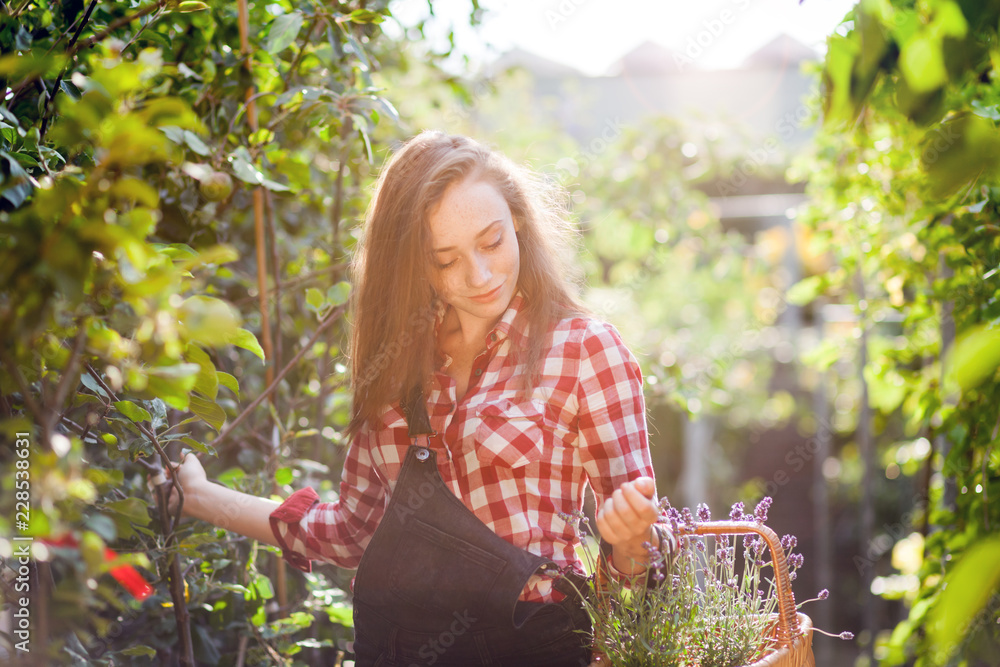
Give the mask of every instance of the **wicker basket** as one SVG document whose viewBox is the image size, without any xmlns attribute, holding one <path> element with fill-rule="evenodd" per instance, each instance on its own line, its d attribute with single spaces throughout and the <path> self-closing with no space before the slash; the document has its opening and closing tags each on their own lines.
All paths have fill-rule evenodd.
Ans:
<svg viewBox="0 0 1000 667">
<path fill-rule="evenodd" d="M 697 522 L 692 529 L 687 529 L 685 533 L 696 535 L 735 535 L 753 533 L 763 538 L 771 553 L 775 579 L 778 610 L 768 638 L 768 645 L 777 649 L 747 667 L 815 667 L 815 661 L 812 649 L 812 624 L 808 615 L 797 613 L 793 594 L 786 556 L 776 533 L 768 527 L 754 522 L 734 521 Z M 591 667 L 607 667 L 608 663 L 599 653 L 591 663 Z M 598 568 L 599 579 L 603 568 Z"/>
</svg>

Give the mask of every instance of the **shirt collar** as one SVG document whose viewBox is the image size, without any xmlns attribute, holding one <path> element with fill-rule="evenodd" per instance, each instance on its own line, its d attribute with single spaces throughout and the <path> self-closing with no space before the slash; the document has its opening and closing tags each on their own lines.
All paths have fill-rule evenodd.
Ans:
<svg viewBox="0 0 1000 667">
<path fill-rule="evenodd" d="M 528 330 L 528 324 L 525 309 L 525 300 L 522 291 L 518 289 L 504 314 L 487 337 L 486 343 L 488 348 L 498 345 L 506 338 L 510 338 L 512 345 L 519 347 L 526 341 Z"/>
<path fill-rule="evenodd" d="M 486 338 L 485 342 L 487 349 L 491 350 L 502 343 L 505 339 L 509 338 L 513 346 L 520 347 L 524 345 L 527 339 L 529 326 L 525 312 L 525 298 L 520 287 L 511 300 L 506 310 Z M 434 305 L 436 316 L 434 328 L 435 337 L 444 318 L 450 306 L 442 301 L 436 299 Z M 441 354 L 444 368 L 451 364 L 451 358 L 447 355 Z"/>
</svg>

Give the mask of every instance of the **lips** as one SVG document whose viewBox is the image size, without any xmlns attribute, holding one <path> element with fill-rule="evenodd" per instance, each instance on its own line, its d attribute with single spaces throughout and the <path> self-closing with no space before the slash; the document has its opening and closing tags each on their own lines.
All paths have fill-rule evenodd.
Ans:
<svg viewBox="0 0 1000 667">
<path fill-rule="evenodd" d="M 500 294 L 503 284 L 502 284 L 493 290 L 485 294 L 473 297 L 468 297 L 472 300 L 482 303 L 487 303 L 495 299 Z"/>
</svg>

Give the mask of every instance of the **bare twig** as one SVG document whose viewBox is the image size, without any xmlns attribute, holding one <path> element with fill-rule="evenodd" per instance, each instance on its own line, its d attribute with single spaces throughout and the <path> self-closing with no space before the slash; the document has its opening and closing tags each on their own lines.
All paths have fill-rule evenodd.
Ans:
<svg viewBox="0 0 1000 667">
<path fill-rule="evenodd" d="M 110 23 L 106 29 L 99 33 L 79 43 L 79 45 L 71 49 L 68 55 L 74 55 L 83 48 L 87 48 L 98 42 L 106 38 L 117 29 L 131 22 L 158 10 L 167 4 L 167 0 L 159 0 L 155 3 L 147 6 L 128 16 L 122 17 Z"/>
<path fill-rule="evenodd" d="M 303 345 L 299 351 L 281 370 L 267 388 L 256 397 L 219 435 L 212 444 L 216 449 L 250 413 L 273 392 L 284 377 L 312 347 L 323 331 L 329 327 L 346 309 L 347 305 L 343 304 L 334 309 L 322 320 L 310 339 Z"/>
<path fill-rule="evenodd" d="M 168 563 L 168 579 L 181 648 L 180 664 L 185 667 L 194 667 L 193 646 L 190 629 L 190 617 L 184 595 L 184 580 L 179 557 L 169 549 L 175 544 L 176 538 L 175 528 L 179 524 L 184 500 L 183 489 L 176 475 L 171 475 L 169 482 L 157 485 L 154 490 L 161 520 L 161 529 L 165 539 L 164 550 Z M 142 460 L 142 465 L 151 471 L 158 472 L 164 469 L 175 469 L 154 433 L 140 422 L 132 422 L 147 438 L 158 452 L 161 462 L 160 467 Z M 107 394 L 110 400 L 117 401 L 117 397 L 92 366 L 87 363 L 86 370 Z M 173 487 L 177 489 L 178 501 L 174 516 L 170 517 L 168 500 Z"/>
<path fill-rule="evenodd" d="M 269 296 L 273 299 L 288 291 L 293 288 L 318 280 L 322 279 L 331 273 L 336 274 L 344 270 L 347 266 L 346 262 L 341 262 L 293 279 L 287 280 L 269 290 Z M 247 296 L 233 302 L 237 306 L 244 305 L 257 298 L 254 296 Z"/>
<path fill-rule="evenodd" d="M 16 361 L 11 357 L 7 348 L 0 345 L 0 359 L 7 368 L 8 373 L 12 376 L 21 391 L 23 400 L 25 405 L 34 417 L 37 423 L 44 424 L 44 414 L 41 408 L 36 401 L 20 370 L 17 366 Z"/>
<path fill-rule="evenodd" d="M 62 371 L 63 376 L 56 389 L 49 407 L 50 418 L 48 427 L 50 432 L 54 429 L 62 413 L 62 406 L 66 399 L 71 386 L 77 387 L 80 382 L 80 374 L 78 369 L 83 348 L 87 338 L 85 327 L 81 324 L 72 348 L 69 360 Z"/>
<path fill-rule="evenodd" d="M 193 644 L 190 629 L 190 615 L 187 608 L 184 592 L 184 579 L 178 554 L 170 549 L 174 544 L 176 537 L 173 523 L 170 519 L 168 510 L 169 484 L 162 484 L 156 487 L 157 504 L 162 518 L 162 524 L 161 528 L 165 537 L 164 549 L 168 562 L 168 570 L 169 586 L 179 635 L 181 651 L 180 662 L 183 667 L 194 667 Z"/>
</svg>

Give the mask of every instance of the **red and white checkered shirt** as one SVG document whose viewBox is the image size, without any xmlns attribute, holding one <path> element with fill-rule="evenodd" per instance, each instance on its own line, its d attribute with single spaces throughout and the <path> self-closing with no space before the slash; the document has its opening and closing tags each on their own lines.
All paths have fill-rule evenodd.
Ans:
<svg viewBox="0 0 1000 667">
<path fill-rule="evenodd" d="M 431 426 L 439 435 L 430 440 L 443 481 L 486 526 L 513 545 L 584 573 L 585 569 L 576 552 L 579 540 L 573 526 L 562 517 L 582 508 L 587 483 L 594 488 L 598 507 L 624 482 L 653 474 L 648 445 L 640 367 L 612 325 L 584 316 L 563 319 L 550 330 L 539 381 L 527 399 L 518 393 L 524 365 L 515 365 L 509 352 L 527 341 L 522 295 L 517 294 L 486 340 L 486 350 L 475 359 L 469 388 L 461 401 L 456 401 L 456 381 L 439 369 L 426 396 Z M 287 560 L 294 566 L 309 572 L 311 559 L 331 562 L 345 568 L 356 568 L 385 510 L 411 441 L 400 405 L 388 407 L 378 428 L 363 427 L 351 442 L 346 456 L 338 500 L 322 503 L 311 487 L 296 492 L 270 515 L 271 528 Z M 520 596 L 523 600 L 550 601 L 562 598 L 547 576 L 534 575 Z"/>
</svg>

